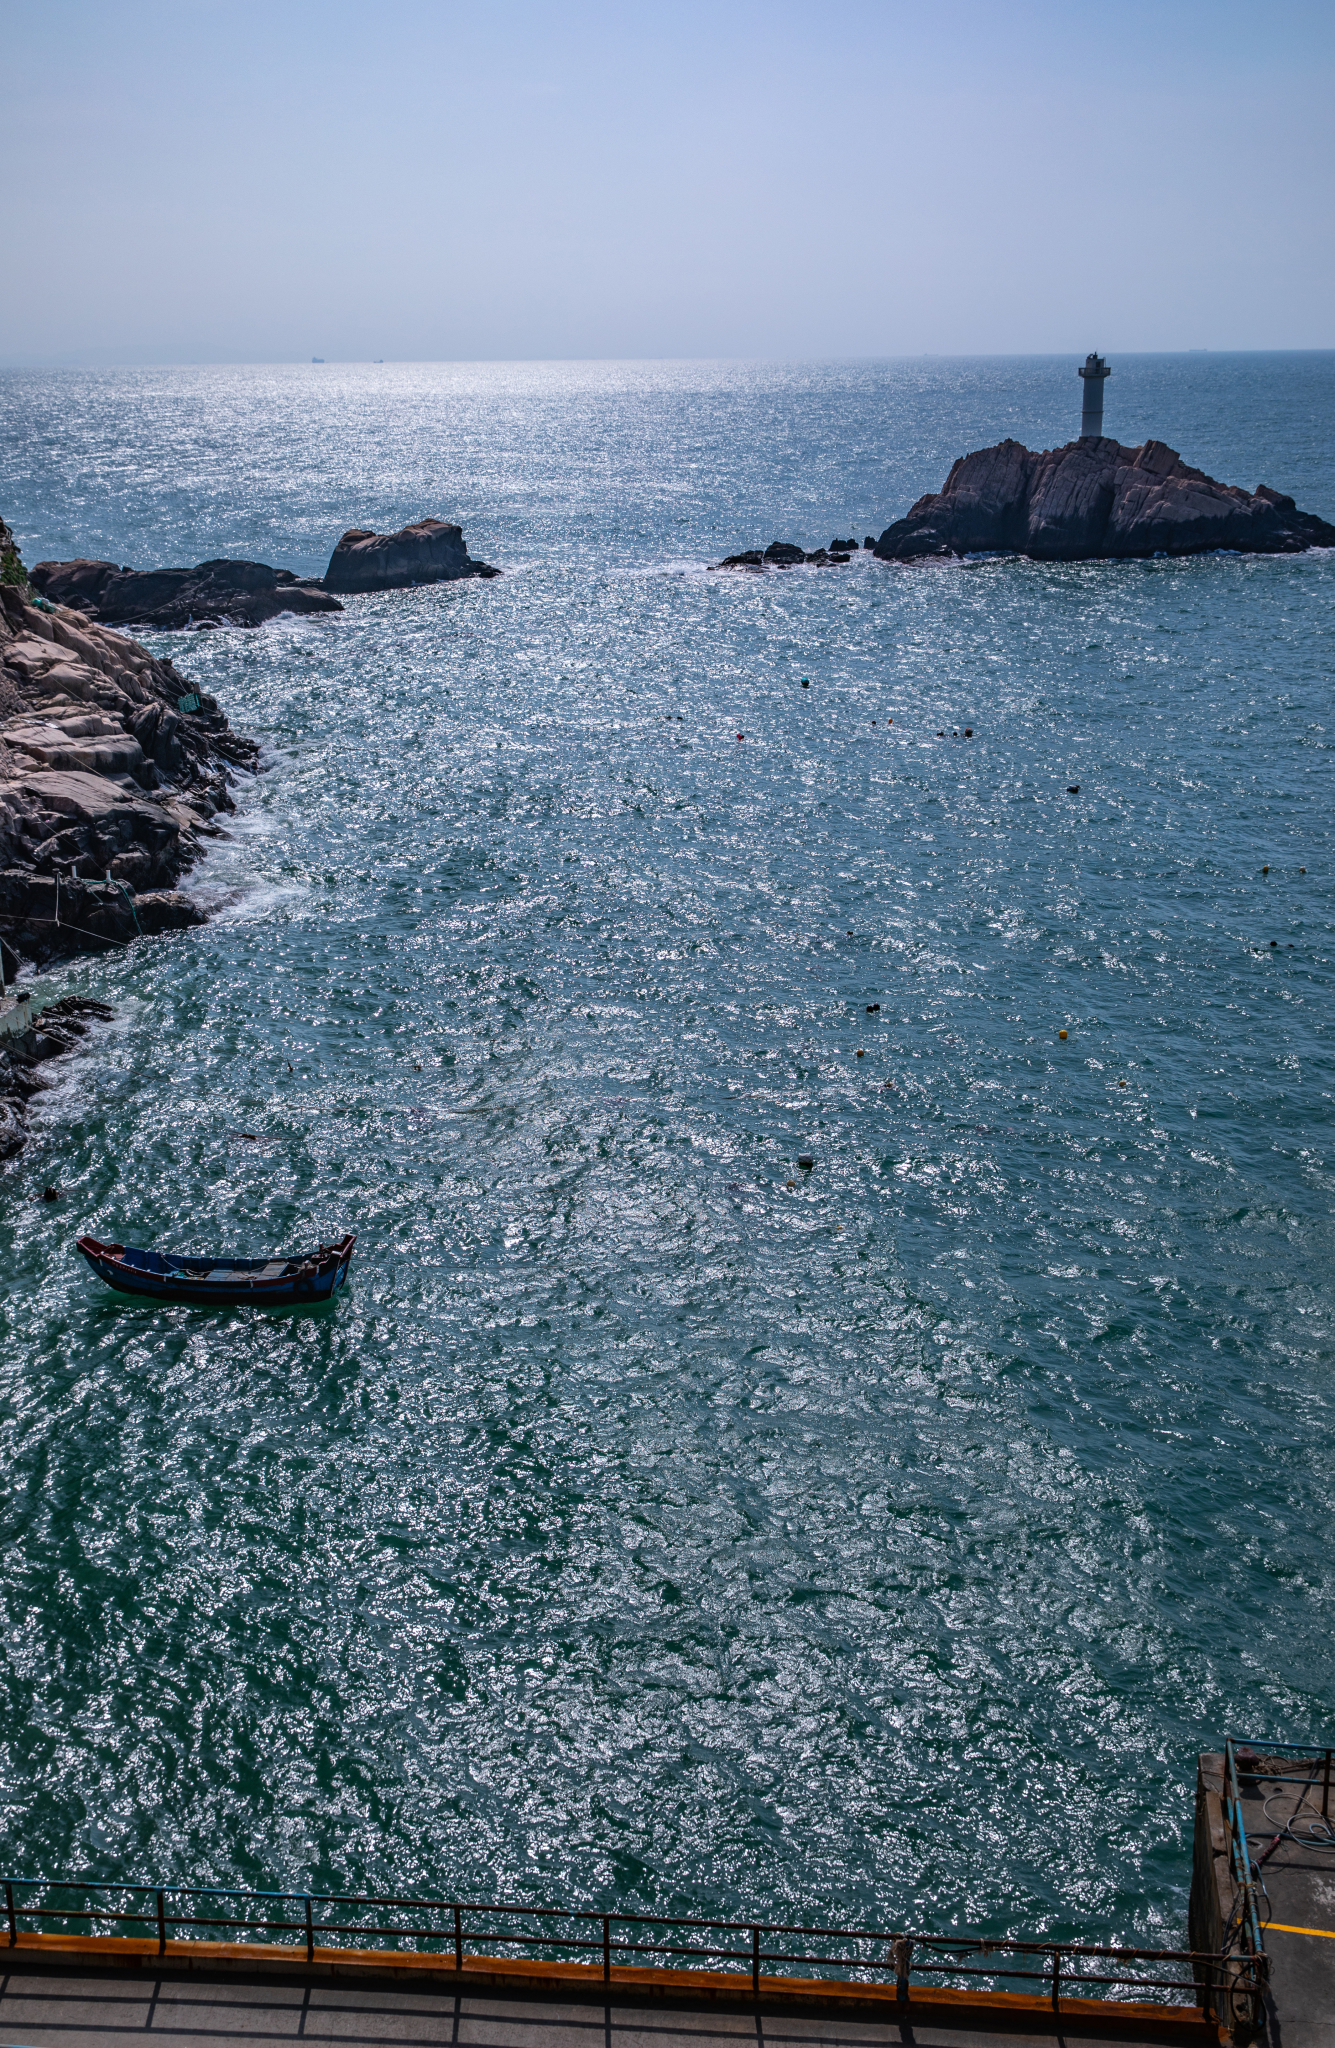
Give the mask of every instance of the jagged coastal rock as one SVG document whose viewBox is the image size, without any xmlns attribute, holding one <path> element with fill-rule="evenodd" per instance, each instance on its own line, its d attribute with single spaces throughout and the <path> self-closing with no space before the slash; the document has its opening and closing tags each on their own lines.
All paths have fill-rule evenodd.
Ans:
<svg viewBox="0 0 1335 2048">
<path fill-rule="evenodd" d="M 1190 555 L 1223 549 L 1252 553 L 1291 553 L 1335 545 L 1335 526 L 1296 509 L 1294 500 L 1262 485 L 1254 493 L 1211 479 L 1158 440 L 1130 449 L 1107 437 L 1088 436 L 1051 451 L 1033 452 L 1012 439 L 957 459 L 941 492 L 922 497 L 906 516 L 884 530 L 873 552 L 880 560 L 905 562 L 982 553 L 1020 554 L 1042 560 L 1123 559 Z"/>
<path fill-rule="evenodd" d="M 829 547 L 807 552 L 795 544 L 775 540 L 764 550 L 755 549 L 743 551 L 723 558 L 720 562 L 709 565 L 711 569 L 737 569 L 763 572 L 772 568 L 784 569 L 805 564 L 827 566 L 847 563 L 858 549 L 856 538 L 845 541 L 834 539 Z"/>
<path fill-rule="evenodd" d="M 365 593 L 470 577 L 492 578 L 501 573 L 495 567 L 468 556 L 461 526 L 426 517 L 392 535 L 382 535 L 363 528 L 345 531 L 335 548 L 322 583 L 328 592 Z"/>
<path fill-rule="evenodd" d="M 30 572 L 32 586 L 51 602 L 69 607 L 105 624 L 136 624 L 168 630 L 215 628 L 221 626 L 256 627 L 283 613 L 329 613 L 343 610 L 335 598 L 327 594 L 318 579 L 299 579 L 291 572 L 248 561 L 217 559 L 187 568 L 134 571 L 102 560 L 38 563 Z"/>
<path fill-rule="evenodd" d="M 214 697 L 196 692 L 173 665 L 77 611 L 34 597 L 7 526 L 0 520 L 0 941 L 7 942 L 6 979 L 16 950 L 37 961 L 202 921 L 202 913 L 174 884 L 219 828 L 214 817 L 235 808 L 228 789 L 231 768 L 257 766 L 257 747 L 232 732 Z"/>
</svg>

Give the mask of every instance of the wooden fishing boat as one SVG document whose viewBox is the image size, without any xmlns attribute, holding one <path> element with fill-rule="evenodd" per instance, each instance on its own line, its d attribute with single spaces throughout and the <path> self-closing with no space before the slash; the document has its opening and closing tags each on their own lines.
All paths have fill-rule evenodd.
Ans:
<svg viewBox="0 0 1335 2048">
<path fill-rule="evenodd" d="M 238 1260 L 170 1251 L 166 1253 L 102 1242 L 83 1234 L 75 1245 L 101 1279 L 117 1291 L 142 1297 L 206 1305 L 243 1303 L 258 1306 L 282 1306 L 330 1300 L 346 1280 L 356 1236 L 349 1233 L 335 1243 L 292 1258 Z"/>
</svg>

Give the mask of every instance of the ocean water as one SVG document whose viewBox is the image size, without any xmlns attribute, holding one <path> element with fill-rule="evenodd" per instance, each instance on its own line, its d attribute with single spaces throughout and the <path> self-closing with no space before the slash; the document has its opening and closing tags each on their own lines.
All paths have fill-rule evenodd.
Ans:
<svg viewBox="0 0 1335 2048">
<path fill-rule="evenodd" d="M 1072 360 L 833 365 L 383 365 L 6 374 L 0 381 L 4 503 L 28 561 L 85 553 L 143 566 L 235 553 L 318 571 L 343 527 L 452 515 L 504 579 L 350 600 L 342 616 L 153 641 L 264 744 L 231 829 L 193 876 L 211 923 L 39 977 L 116 1008 L 38 1103 L 30 1149 L 0 1170 L 0 1850 L 7 1870 L 471 1896 L 1176 1941 L 1185 1937 L 1194 1755 L 1226 1734 L 1333 1737 L 1332 763 L 1335 559 L 816 569 L 756 579 L 706 571 L 735 547 L 878 532 L 962 452 L 1008 434 L 1048 446 L 1078 431 Z M 1164 438 L 1205 469 L 1335 517 L 1335 355 L 1114 360 L 1108 431 Z M 249 1254 L 356 1229 L 352 1289 L 331 1311 L 283 1316 L 143 1308 L 108 1297 L 70 1249 L 77 1230 Z"/>
</svg>

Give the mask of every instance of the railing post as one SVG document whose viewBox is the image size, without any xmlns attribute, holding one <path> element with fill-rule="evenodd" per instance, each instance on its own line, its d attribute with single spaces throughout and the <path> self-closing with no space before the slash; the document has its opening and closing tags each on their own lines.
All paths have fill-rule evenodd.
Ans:
<svg viewBox="0 0 1335 2048">
<path fill-rule="evenodd" d="M 1329 1800 L 1332 1762 L 1332 1750 L 1328 1747 L 1325 1752 L 1322 1815 L 1323 1819 L 1329 1819 Z"/>
<path fill-rule="evenodd" d="M 760 1966 L 760 1927 L 753 1926 L 751 1930 L 752 1938 L 752 1987 L 753 1997 L 758 2000 L 759 1996 Z"/>
<path fill-rule="evenodd" d="M 314 1947 L 313 1936 L 312 1907 L 311 1895 L 305 1895 L 306 1957 L 308 1964 L 313 1962 Z"/>
<path fill-rule="evenodd" d="M 611 1915 L 604 1915 L 602 1921 L 603 1943 L 603 1979 L 605 1983 L 610 1982 L 611 1974 Z"/>
<path fill-rule="evenodd" d="M 460 1905 L 456 1903 L 453 1908 L 455 1956 L 456 1970 L 462 1973 L 463 1965 L 462 1914 Z"/>
<path fill-rule="evenodd" d="M 7 1882 L 5 1886 L 6 1903 L 9 1932 L 9 1945 L 13 1948 L 17 1943 L 17 1928 L 12 1883 Z"/>
<path fill-rule="evenodd" d="M 1051 1995 L 1053 2013 L 1060 2012 L 1060 1980 L 1061 1952 L 1059 1948 L 1053 1952 L 1052 1965 L 1052 1990 Z"/>
<path fill-rule="evenodd" d="M 158 1952 L 160 1956 L 165 1954 L 166 1943 L 165 1920 L 164 1891 L 159 1887 L 156 1894 L 156 1901 L 158 1936 Z"/>
<path fill-rule="evenodd" d="M 892 1952 L 896 1967 L 896 1994 L 898 2002 L 906 2002 L 910 1995 L 910 1969 L 912 1944 L 906 1936 L 899 1936 L 892 1942 Z"/>
</svg>

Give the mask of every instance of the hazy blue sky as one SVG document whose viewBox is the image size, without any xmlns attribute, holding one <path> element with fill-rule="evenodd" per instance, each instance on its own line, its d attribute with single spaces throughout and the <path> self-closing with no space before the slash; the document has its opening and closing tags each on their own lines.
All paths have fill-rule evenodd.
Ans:
<svg viewBox="0 0 1335 2048">
<path fill-rule="evenodd" d="M 1110 0 L 1110 4 L 680 1 L 670 6 L 307 0 L 1 0 L 0 360 L 11 362 L 603 356 L 858 356 L 908 353 L 1320 347 L 1335 345 L 1335 6 L 1295 0 Z"/>
</svg>

